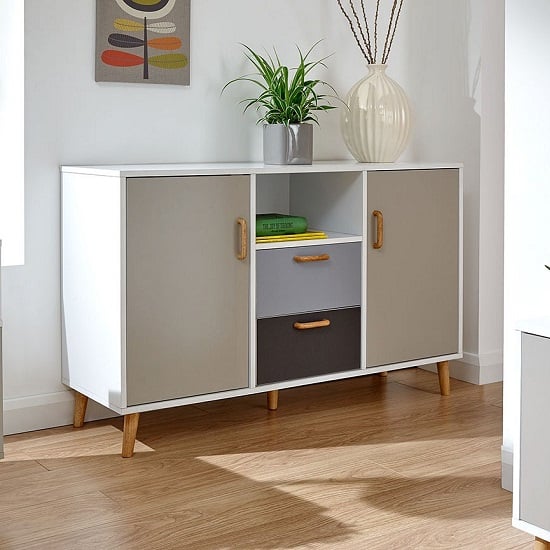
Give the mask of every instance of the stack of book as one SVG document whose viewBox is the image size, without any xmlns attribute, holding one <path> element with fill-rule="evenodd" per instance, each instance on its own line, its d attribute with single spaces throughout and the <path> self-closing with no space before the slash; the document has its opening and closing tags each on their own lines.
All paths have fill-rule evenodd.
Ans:
<svg viewBox="0 0 550 550">
<path fill-rule="evenodd" d="M 327 239 L 327 234 L 321 231 L 308 231 L 308 223 L 306 217 L 272 213 L 266 214 L 258 214 L 256 217 L 256 244 L 264 243 L 305 240 L 320 239 Z"/>
</svg>

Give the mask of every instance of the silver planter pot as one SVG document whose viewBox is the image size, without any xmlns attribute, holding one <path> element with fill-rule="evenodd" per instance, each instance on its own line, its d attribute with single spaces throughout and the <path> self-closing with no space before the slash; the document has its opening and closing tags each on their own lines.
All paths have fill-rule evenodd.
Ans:
<svg viewBox="0 0 550 550">
<path fill-rule="evenodd" d="M 299 164 L 312 164 L 313 148 L 313 125 L 306 123 L 288 125 L 280 124 L 266 124 L 263 128 L 263 148 L 264 164 L 270 164 L 290 165 Z"/>
</svg>

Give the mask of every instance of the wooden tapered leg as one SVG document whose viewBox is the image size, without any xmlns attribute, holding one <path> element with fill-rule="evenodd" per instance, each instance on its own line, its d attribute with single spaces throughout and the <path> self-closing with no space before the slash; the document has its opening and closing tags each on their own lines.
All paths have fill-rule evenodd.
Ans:
<svg viewBox="0 0 550 550">
<path fill-rule="evenodd" d="M 534 550 L 550 550 L 550 542 L 544 540 L 537 537 L 535 537 L 534 548 Z"/>
<path fill-rule="evenodd" d="M 441 395 L 446 396 L 450 395 L 450 384 L 449 365 L 448 361 L 437 362 L 437 367 L 439 379 L 440 391 Z"/>
<path fill-rule="evenodd" d="M 277 410 L 278 406 L 278 402 L 279 390 L 273 390 L 267 392 L 267 406 L 268 410 L 273 410 L 271 411 Z"/>
<path fill-rule="evenodd" d="M 388 372 L 386 371 L 384 371 L 377 374 L 381 377 L 386 377 L 388 376 Z"/>
<path fill-rule="evenodd" d="M 124 416 L 123 442 L 122 447 L 122 458 L 129 458 L 133 456 L 136 436 L 139 422 L 139 413 L 132 413 Z"/>
<path fill-rule="evenodd" d="M 88 397 L 80 393 L 75 391 L 74 394 L 74 415 L 73 424 L 75 428 L 79 428 L 83 426 L 86 411 L 88 402 Z"/>
</svg>

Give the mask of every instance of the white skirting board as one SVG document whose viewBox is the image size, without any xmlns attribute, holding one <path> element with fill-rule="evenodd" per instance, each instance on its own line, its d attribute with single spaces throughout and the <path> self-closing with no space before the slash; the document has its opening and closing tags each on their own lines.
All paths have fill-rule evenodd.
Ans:
<svg viewBox="0 0 550 550">
<path fill-rule="evenodd" d="M 502 351 L 497 351 L 480 355 L 464 352 L 462 360 L 450 361 L 450 377 L 477 385 L 483 385 L 503 381 L 502 355 Z M 433 372 L 437 372 L 436 365 L 427 365 L 424 369 Z"/>
<path fill-rule="evenodd" d="M 502 488 L 511 492 L 513 491 L 513 450 L 512 450 L 503 446 L 501 448 L 501 484 Z"/>
<path fill-rule="evenodd" d="M 73 405 L 74 401 L 72 390 L 18 398 L 4 400 L 4 434 L 6 435 L 72 424 L 73 420 Z M 502 360 L 496 361 L 502 354 L 487 354 L 482 357 L 464 352 L 464 358 L 459 361 L 452 361 L 450 365 L 450 374 L 452 378 L 479 385 L 502 381 Z M 117 416 L 114 412 L 90 400 L 87 409 L 86 420 L 95 420 Z M 432 372 L 436 372 L 436 365 L 430 365 L 423 368 Z"/>
<path fill-rule="evenodd" d="M 73 421 L 74 400 L 72 391 L 67 390 L 54 393 L 4 400 L 4 435 L 13 434 L 66 425 L 71 425 Z M 118 416 L 112 411 L 90 400 L 86 414 L 86 421 Z"/>
</svg>

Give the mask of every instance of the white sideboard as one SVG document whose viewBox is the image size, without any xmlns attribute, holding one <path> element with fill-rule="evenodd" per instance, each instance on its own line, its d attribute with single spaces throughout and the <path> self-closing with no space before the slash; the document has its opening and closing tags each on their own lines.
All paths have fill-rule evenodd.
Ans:
<svg viewBox="0 0 550 550">
<path fill-rule="evenodd" d="M 82 426 L 88 397 L 125 417 L 123 456 L 132 456 L 140 412 L 262 392 L 268 393 L 268 408 L 276 409 L 279 389 L 437 363 L 442 394 L 449 394 L 448 360 L 462 358 L 462 167 L 457 164 L 365 164 L 337 161 L 295 166 L 271 166 L 250 163 L 222 164 L 62 166 L 62 268 L 63 382 L 76 391 L 75 426 Z M 272 212 L 306 216 L 311 228 L 325 231 L 327 239 L 255 244 L 255 214 Z"/>
<path fill-rule="evenodd" d="M 535 550 L 550 550 L 550 441 L 547 423 L 550 416 L 550 403 L 548 399 L 548 389 L 550 385 L 550 317 L 523 322 L 521 326 L 521 345 L 520 404 L 519 419 L 514 458 L 513 525 L 535 536 Z"/>
</svg>

